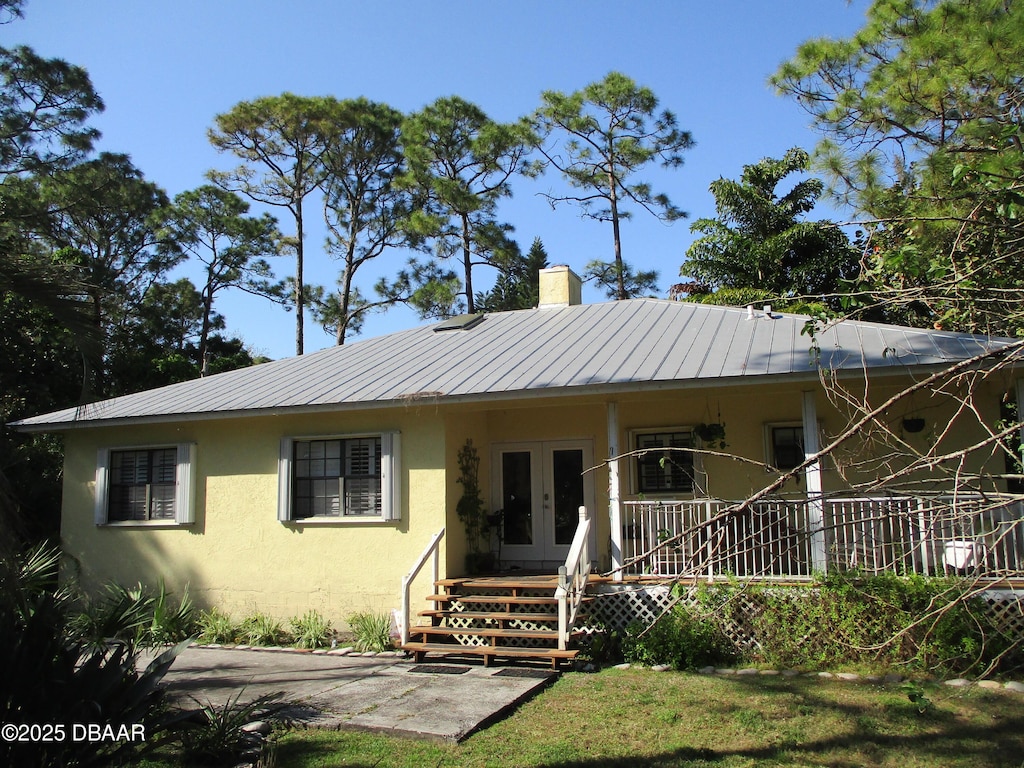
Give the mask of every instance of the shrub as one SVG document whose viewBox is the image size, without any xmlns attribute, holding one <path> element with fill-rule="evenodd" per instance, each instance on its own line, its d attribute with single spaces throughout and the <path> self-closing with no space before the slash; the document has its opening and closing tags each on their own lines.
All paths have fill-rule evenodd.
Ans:
<svg viewBox="0 0 1024 768">
<path fill-rule="evenodd" d="M 287 641 L 287 636 L 280 621 L 264 613 L 258 612 L 245 618 L 239 626 L 237 635 L 240 641 L 250 645 L 258 645 L 275 646 L 283 644 Z"/>
<path fill-rule="evenodd" d="M 101 650 L 114 641 L 126 644 L 130 650 L 146 645 L 152 623 L 154 600 L 140 583 L 130 587 L 109 583 L 101 595 L 86 601 L 70 619 L 72 631 L 93 650 Z"/>
<path fill-rule="evenodd" d="M 235 765 L 244 757 L 250 764 L 255 760 L 262 760 L 272 754 L 272 745 L 260 734 L 244 727 L 271 711 L 270 704 L 281 697 L 280 693 L 264 695 L 246 703 L 240 702 L 243 691 L 231 698 L 220 708 L 208 702 L 200 707 L 191 720 L 178 734 L 177 739 L 180 745 L 180 759 L 184 765 L 207 766 Z"/>
<path fill-rule="evenodd" d="M 72 621 L 73 607 L 67 590 L 54 588 L 60 557 L 58 550 L 40 548 L 22 558 L 0 558 L 0 656 L 4 663 L 4 679 L 0 691 L 0 722 L 19 724 L 62 724 L 69 730 L 72 723 L 133 723 L 145 727 L 146 744 L 83 740 L 70 738 L 32 741 L 0 740 L 0 764 L 14 766 L 79 766 L 120 764 L 156 745 L 165 727 L 157 684 L 185 645 L 180 645 L 163 653 L 142 672 L 138 671 L 136 646 L 132 641 L 137 623 L 129 621 L 129 640 L 88 638 L 81 632 L 81 620 Z M 103 621 L 95 626 L 113 626 Z"/>
<path fill-rule="evenodd" d="M 981 599 L 968 596 L 968 585 L 960 579 L 886 575 L 863 577 L 857 574 L 839 573 L 826 576 L 817 584 L 800 588 L 742 587 L 744 600 L 732 600 L 742 588 L 731 586 L 708 588 L 703 600 L 714 605 L 721 621 L 746 625 L 757 642 L 751 659 L 777 667 L 831 668 L 859 664 L 883 667 L 899 664 L 905 668 L 950 673 L 981 672 L 985 666 L 1013 648 L 1014 640 L 999 631 L 987 613 Z M 1012 663 L 1013 655 L 1003 657 L 1003 664 Z"/>
<path fill-rule="evenodd" d="M 310 610 L 301 616 L 291 617 L 290 622 L 293 631 L 294 643 L 297 647 L 311 649 L 328 646 L 334 635 L 331 623 L 315 610 Z"/>
<path fill-rule="evenodd" d="M 577 659 L 578 664 L 589 662 L 597 665 L 614 664 L 623 661 L 623 632 L 608 628 L 603 622 L 595 620 L 588 623 L 592 631 L 580 638 L 581 651 Z"/>
<path fill-rule="evenodd" d="M 155 644 L 177 643 L 195 636 L 199 628 L 194 607 L 186 586 L 180 600 L 174 603 L 161 580 L 157 594 L 153 600 L 152 609 L 152 618 L 148 633 L 148 641 Z"/>
<path fill-rule="evenodd" d="M 677 669 L 696 669 L 710 665 L 719 665 L 731 662 L 735 657 L 735 650 L 715 623 L 694 613 L 683 606 L 678 605 L 649 626 L 633 623 L 627 629 L 623 644 L 623 655 L 627 661 L 648 665 L 668 664 Z"/>
<path fill-rule="evenodd" d="M 238 628 L 230 617 L 214 607 L 209 610 L 200 612 L 198 622 L 199 640 L 204 643 L 234 643 L 238 633 Z"/>
<path fill-rule="evenodd" d="M 102 648 L 112 640 L 122 641 L 132 647 L 147 647 L 180 642 L 194 635 L 197 628 L 194 608 L 186 588 L 180 600 L 175 602 L 161 580 L 155 596 L 140 582 L 129 588 L 118 584 L 109 584 L 100 596 L 85 601 L 71 619 L 75 632 L 93 648 Z"/>
<path fill-rule="evenodd" d="M 356 648 L 362 652 L 372 651 L 381 652 L 392 648 L 390 633 L 391 623 L 389 614 L 366 612 L 361 612 L 353 615 L 348 619 L 348 623 L 356 638 Z"/>
</svg>

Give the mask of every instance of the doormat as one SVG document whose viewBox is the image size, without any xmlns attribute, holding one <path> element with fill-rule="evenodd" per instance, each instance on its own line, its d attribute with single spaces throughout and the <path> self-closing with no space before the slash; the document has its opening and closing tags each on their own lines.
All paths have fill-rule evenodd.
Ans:
<svg viewBox="0 0 1024 768">
<path fill-rule="evenodd" d="M 422 664 L 411 667 L 408 671 L 412 673 L 421 673 L 451 675 L 457 675 L 465 673 L 469 671 L 472 667 L 438 664 Z"/>
<path fill-rule="evenodd" d="M 521 678 L 546 679 L 555 673 L 544 670 L 525 668 L 503 668 L 492 676 L 497 676 Z"/>
</svg>

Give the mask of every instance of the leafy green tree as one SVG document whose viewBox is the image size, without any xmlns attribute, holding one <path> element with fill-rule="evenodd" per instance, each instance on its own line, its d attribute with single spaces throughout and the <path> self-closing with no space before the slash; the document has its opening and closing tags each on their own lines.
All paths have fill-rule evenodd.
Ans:
<svg viewBox="0 0 1024 768">
<path fill-rule="evenodd" d="M 816 156 L 835 194 L 864 217 L 871 230 L 864 289 L 870 300 L 901 306 L 915 322 L 958 329 L 1012 334 L 1023 328 L 1024 254 L 1021 250 L 1024 203 L 1024 127 L 1021 110 L 1024 74 L 1024 5 L 1000 0 L 876 0 L 869 9 L 865 26 L 849 39 L 810 40 L 771 79 L 780 92 L 795 97 L 824 136 Z"/>
<path fill-rule="evenodd" d="M 257 217 L 247 216 L 249 205 L 235 194 L 211 185 L 204 185 L 196 189 L 178 194 L 170 211 L 168 229 L 172 238 L 186 251 L 197 258 L 204 266 L 205 281 L 201 288 L 202 300 L 202 321 L 197 351 L 201 363 L 207 359 L 207 344 L 212 328 L 215 297 L 225 289 L 233 287 L 252 294 L 282 300 L 283 284 L 274 280 L 271 266 L 264 257 L 277 255 L 279 235 L 274 217 L 267 214 Z"/>
<path fill-rule="evenodd" d="M 293 282 L 293 299 L 296 311 L 296 354 L 302 355 L 304 347 L 304 320 L 307 297 L 304 280 L 304 203 L 307 197 L 319 188 L 324 178 L 323 156 L 325 149 L 324 137 L 329 133 L 328 119 L 337 102 L 328 97 L 302 97 L 287 93 L 280 95 L 237 104 L 227 113 L 215 116 L 216 127 L 208 131 L 209 140 L 218 150 L 231 152 L 244 163 L 230 172 L 211 171 L 208 176 L 216 184 L 229 191 L 239 192 L 258 202 L 283 208 L 291 214 L 295 225 L 295 236 L 285 241 L 295 253 L 296 267 Z"/>
<path fill-rule="evenodd" d="M 618 72 L 611 72 L 605 78 L 571 94 L 548 90 L 542 94 L 542 104 L 533 117 L 535 128 L 546 141 L 539 146 L 545 160 L 532 167 L 535 173 L 549 165 L 557 169 L 576 193 L 547 196 L 553 205 L 567 201 L 579 206 L 584 216 L 612 224 L 614 258 L 611 265 L 593 265 L 588 274 L 599 281 L 611 279 L 615 286 L 615 298 L 628 299 L 632 291 L 645 291 L 650 283 L 624 266 L 619 223 L 632 217 L 626 205 L 633 204 L 664 221 L 674 221 L 686 215 L 663 194 L 654 192 L 649 183 L 634 180 L 635 175 L 657 161 L 666 168 L 679 168 L 683 162 L 682 152 L 694 145 L 691 135 L 679 129 L 675 115 L 667 109 L 657 113 L 658 99 L 649 88 L 639 86 L 630 78 Z M 635 284 L 628 285 L 631 276 Z"/>
<path fill-rule="evenodd" d="M 21 8 L 23 4 L 22 0 L 0 0 L 0 24 L 4 24 L 9 23 L 15 19 L 23 17 L 23 12 Z"/>
<path fill-rule="evenodd" d="M 658 272 L 654 270 L 637 270 L 627 262 L 610 262 L 599 260 L 592 260 L 586 266 L 584 274 L 586 280 L 592 280 L 604 289 L 607 297 L 615 300 L 653 295 L 657 293 Z"/>
<path fill-rule="evenodd" d="M 478 106 L 454 96 L 439 99 L 422 110 L 407 117 L 402 126 L 402 136 L 407 168 L 401 182 L 417 196 L 418 207 L 410 218 L 408 227 L 414 235 L 433 243 L 441 259 L 458 258 L 461 262 L 461 290 L 468 313 L 476 312 L 473 278 L 473 267 L 481 265 L 497 266 L 514 245 L 507 235 L 511 228 L 496 219 L 496 209 L 499 199 L 511 196 L 510 181 L 533 146 L 535 137 L 525 122 L 505 124 L 491 120 Z M 446 281 L 440 292 L 448 292 L 453 285 Z M 418 286 L 430 293 L 435 291 L 431 287 Z"/>
<path fill-rule="evenodd" d="M 80 398 L 83 366 L 76 339 L 62 322 L 39 301 L 34 291 L 0 290 L 0 406 L 0 424 L 74 404 Z M 16 434 L 5 428 L 0 433 L 0 540 L 16 549 L 21 543 L 38 541 L 58 534 L 60 521 L 62 460 L 61 440 L 58 436 Z"/>
<path fill-rule="evenodd" d="M 394 279 L 380 278 L 375 286 L 375 290 L 388 304 L 404 304 L 414 309 L 421 319 L 446 319 L 466 311 L 462 282 L 453 270 L 443 268 L 436 260 L 421 261 L 414 257 L 408 259 L 406 267 L 399 271 Z"/>
<path fill-rule="evenodd" d="M 523 257 L 517 248 L 499 267 L 499 275 L 494 287 L 487 293 L 478 295 L 477 308 L 486 312 L 508 311 L 536 307 L 539 302 L 539 272 L 548 266 L 548 256 L 540 238 L 534 240 L 528 253 Z"/>
<path fill-rule="evenodd" d="M 160 282 L 154 285 L 126 323 L 118 328 L 112 340 L 110 357 L 111 379 L 117 388 L 115 394 L 131 393 L 197 378 L 204 373 L 211 374 L 251 365 L 256 362 L 238 339 L 226 339 L 219 332 L 225 328 L 224 317 L 214 312 L 207 317 L 205 295 L 186 277 L 171 283 Z M 208 333 L 204 352 L 200 354 L 200 341 L 205 326 Z"/>
<path fill-rule="evenodd" d="M 186 277 L 172 283 L 159 282 L 153 285 L 124 323 L 116 329 L 111 340 L 109 354 L 113 394 L 126 394 L 199 377 L 197 344 L 202 328 L 203 296 Z M 223 327 L 223 319 L 216 315 L 211 318 L 212 328 Z"/>
<path fill-rule="evenodd" d="M 86 71 L 61 60 L 42 58 L 28 47 L 19 46 L 12 49 L 0 48 L 0 175 L 46 171 L 66 166 L 83 157 L 99 134 L 97 130 L 86 125 L 87 118 L 103 109 L 103 102 L 95 91 Z"/>
<path fill-rule="evenodd" d="M 405 171 L 401 142 L 402 113 L 386 105 L 361 98 L 338 102 L 333 109 L 322 158 L 324 174 L 324 214 L 329 233 L 326 251 L 341 262 L 337 291 L 331 293 L 317 308 L 318 317 L 325 326 L 334 329 L 337 343 L 343 345 L 349 332 L 359 333 L 365 313 L 386 302 L 369 302 L 353 284 L 357 270 L 389 248 L 403 244 L 406 240 L 404 226 L 412 208 L 410 192 L 396 183 L 397 177 Z"/>
<path fill-rule="evenodd" d="M 823 191 L 823 183 L 817 178 L 802 178 L 784 192 L 778 186 L 791 174 L 807 171 L 810 157 L 803 149 L 792 148 L 780 159 L 766 158 L 744 167 L 740 180 L 717 179 L 709 187 L 716 200 L 717 218 L 702 218 L 693 223 L 690 230 L 701 235 L 690 247 L 680 273 L 695 280 L 709 292 L 722 288 L 740 289 L 752 288 L 782 299 L 801 297 L 828 298 L 836 306 L 838 296 L 858 274 L 859 256 L 842 230 L 830 221 L 805 221 L 801 218 L 814 208 Z"/>
<path fill-rule="evenodd" d="M 73 404 L 85 395 L 83 370 L 98 365 L 101 347 L 85 299 L 87 287 L 70 267 L 51 260 L 34 235 L 46 213 L 36 186 L 23 177 L 54 172 L 85 156 L 98 132 L 86 124 L 89 117 L 104 108 L 85 70 L 59 60 L 42 58 L 26 47 L 0 48 L 0 359 L 0 423 Z M 53 535 L 59 527 L 61 455 L 58 437 L 16 435 L 5 428 L 0 433 L 0 561 L 12 562 L 8 555 L 22 543 Z M 6 23 L 22 16 L 21 0 L 0 0 L 0 22 Z"/>
<path fill-rule="evenodd" d="M 88 287 L 88 297 L 94 326 L 109 351 L 109 340 L 114 329 L 126 322 L 145 296 L 148 289 L 183 258 L 176 244 L 166 237 L 163 225 L 169 203 L 165 194 L 157 185 L 147 181 L 126 155 L 103 153 L 99 157 L 38 180 L 40 196 L 48 212 L 46 228 L 40 234 L 59 259 L 75 267 Z M 108 380 L 105 360 L 96 374 L 96 393 L 106 395 L 113 383 Z"/>
<path fill-rule="evenodd" d="M 58 59 L 45 59 L 23 45 L 12 49 L 0 48 L 0 290 L 26 297 L 32 306 L 41 308 L 72 330 L 79 349 L 93 362 L 98 355 L 98 345 L 82 299 L 85 288 L 69 270 L 51 262 L 32 236 L 47 213 L 34 185 L 24 182 L 27 173 L 50 174 L 80 160 L 90 149 L 99 132 L 86 124 L 89 117 L 104 109 L 86 71 Z M 6 14 L 5 23 L 22 16 L 20 0 L 0 2 L 0 15 Z"/>
</svg>

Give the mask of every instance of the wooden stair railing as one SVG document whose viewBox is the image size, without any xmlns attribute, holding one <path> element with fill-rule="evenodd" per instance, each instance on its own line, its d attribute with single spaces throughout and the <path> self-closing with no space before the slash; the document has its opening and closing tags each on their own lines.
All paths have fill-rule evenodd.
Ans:
<svg viewBox="0 0 1024 768">
<path fill-rule="evenodd" d="M 445 529 L 443 528 L 434 535 L 416 563 L 407 575 L 402 579 L 401 625 L 400 629 L 401 639 L 403 645 L 409 642 L 410 632 L 411 607 L 410 592 L 412 584 L 429 558 L 433 555 L 432 564 L 432 582 L 436 584 L 439 577 L 439 545 L 445 534 Z"/>
<path fill-rule="evenodd" d="M 557 576 L 486 577 L 438 579 L 438 545 L 445 531 L 438 533 L 403 582 L 401 647 L 421 661 L 427 653 L 455 654 L 482 657 L 486 667 L 495 657 L 549 661 L 553 669 L 576 658 L 578 651 L 569 647 L 577 633 L 575 627 L 585 600 L 591 565 L 589 546 L 591 519 L 585 507 L 580 506 L 577 528 L 564 565 L 560 567 Z M 435 607 L 419 613 L 420 618 L 429 618 L 430 626 L 412 626 L 410 621 L 409 586 L 432 553 L 434 557 L 434 593 L 427 598 Z"/>
<path fill-rule="evenodd" d="M 585 506 L 580 506 L 578 524 L 564 565 L 559 568 L 558 586 L 555 593 L 558 604 L 558 648 L 564 651 L 568 646 L 570 636 L 575 624 L 579 610 L 584 598 L 591 565 L 589 549 L 589 538 L 591 522 Z"/>
</svg>

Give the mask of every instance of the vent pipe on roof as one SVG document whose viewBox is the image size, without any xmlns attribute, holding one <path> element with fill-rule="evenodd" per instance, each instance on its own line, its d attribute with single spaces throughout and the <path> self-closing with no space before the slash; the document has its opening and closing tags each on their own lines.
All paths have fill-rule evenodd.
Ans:
<svg viewBox="0 0 1024 768">
<path fill-rule="evenodd" d="M 567 265 L 557 265 L 539 271 L 539 307 L 564 307 L 582 304 L 582 280 Z"/>
<path fill-rule="evenodd" d="M 755 315 L 754 314 L 754 307 L 752 304 L 748 304 L 746 308 L 747 308 L 747 320 L 753 320 Z"/>
<path fill-rule="evenodd" d="M 766 304 L 763 306 L 764 318 L 767 319 L 772 319 L 772 304 Z"/>
</svg>

